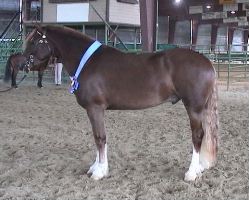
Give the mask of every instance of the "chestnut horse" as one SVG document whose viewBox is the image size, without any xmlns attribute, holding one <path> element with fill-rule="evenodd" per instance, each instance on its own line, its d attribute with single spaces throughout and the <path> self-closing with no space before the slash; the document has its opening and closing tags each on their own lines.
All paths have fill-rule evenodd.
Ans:
<svg viewBox="0 0 249 200">
<path fill-rule="evenodd" d="M 190 121 L 192 133 L 193 151 L 192 160 L 189 169 L 185 174 L 185 180 L 192 181 L 202 174 L 203 171 L 215 165 L 217 150 L 218 120 L 217 101 L 216 73 L 211 63 L 207 58 L 200 54 L 191 50 L 178 48 L 166 51 L 155 53 L 144 53 L 138 54 L 122 52 L 114 48 L 104 45 L 95 46 L 93 52 L 92 47 L 96 42 L 85 35 L 81 33 L 65 27 L 46 26 L 44 27 L 36 27 L 27 39 L 27 45 L 24 54 L 27 59 L 34 58 L 42 60 L 50 56 L 54 48 L 58 49 L 64 66 L 67 71 L 72 78 L 73 93 L 75 94 L 78 104 L 86 110 L 91 123 L 97 150 L 96 160 L 90 168 L 88 172 L 93 179 L 97 180 L 107 176 L 108 172 L 107 146 L 107 142 L 104 124 L 104 111 L 108 109 L 111 110 L 131 110 L 147 108 L 161 104 L 168 101 L 174 104 L 181 100 L 186 108 Z M 77 66 L 81 63 L 86 54 L 88 59 L 80 73 L 78 73 Z M 80 76 L 76 76 L 77 72 Z"/>
<path fill-rule="evenodd" d="M 24 66 L 27 65 L 26 61 L 27 61 L 26 57 L 23 56 L 22 53 L 17 53 L 10 55 L 10 56 L 7 61 L 5 69 L 5 73 L 4 80 L 6 82 L 8 82 L 11 77 L 11 86 L 15 88 L 17 88 L 16 79 L 17 75 L 20 69 L 21 70 L 26 69 L 26 73 L 30 71 Z M 45 59 L 44 61 L 40 62 L 35 62 L 34 66 L 32 66 L 31 70 L 34 71 L 38 71 L 38 79 L 37 86 L 41 88 L 42 87 L 43 87 L 42 83 L 43 73 L 47 66 L 49 62 L 49 59 Z"/>
</svg>

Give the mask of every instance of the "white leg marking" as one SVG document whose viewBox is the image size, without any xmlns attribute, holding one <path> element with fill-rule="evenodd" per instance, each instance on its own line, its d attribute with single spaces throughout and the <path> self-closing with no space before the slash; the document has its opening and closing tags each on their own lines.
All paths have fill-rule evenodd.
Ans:
<svg viewBox="0 0 249 200">
<path fill-rule="evenodd" d="M 96 169 L 99 162 L 99 152 L 97 149 L 96 156 L 96 160 L 95 161 L 91 166 L 87 173 L 88 174 L 94 173 L 92 172 Z"/>
<path fill-rule="evenodd" d="M 200 163 L 199 158 L 199 152 L 198 154 L 193 146 L 193 153 L 191 163 L 189 169 L 185 174 L 185 179 L 183 180 L 188 181 L 194 181 L 196 178 L 201 176 L 203 171 L 204 171 L 204 169 Z"/>
<path fill-rule="evenodd" d="M 107 176 L 108 174 L 108 167 L 107 150 L 107 145 L 106 143 L 104 150 L 104 162 L 100 163 L 99 158 L 99 151 L 97 151 L 96 159 L 93 165 L 92 165 L 87 173 L 88 174 L 92 174 L 91 178 L 94 178 L 92 179 L 97 180 L 102 179 L 102 178 Z"/>
</svg>

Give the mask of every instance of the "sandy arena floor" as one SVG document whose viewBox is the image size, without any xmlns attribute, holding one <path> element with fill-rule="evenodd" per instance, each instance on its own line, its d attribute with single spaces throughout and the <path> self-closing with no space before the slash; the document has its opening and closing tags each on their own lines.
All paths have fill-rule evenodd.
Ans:
<svg viewBox="0 0 249 200">
<path fill-rule="evenodd" d="M 236 87 L 231 87 L 230 91 L 225 91 L 225 86 L 220 86 L 219 95 L 220 128 L 219 143 L 220 143 L 217 166 L 205 172 L 201 178 L 192 183 L 184 182 L 183 177 L 189 166 L 192 154 L 191 132 L 186 111 L 182 103 L 174 105 L 168 103 L 154 108 L 137 111 L 107 111 L 105 117 L 109 148 L 108 150 L 110 173 L 109 177 L 99 181 L 92 180 L 85 174 L 95 157 L 95 146 L 89 121 L 84 110 L 77 104 L 74 96 L 69 94 L 66 85 L 59 87 L 44 84 L 44 88 L 40 89 L 33 85 L 25 85 L 6 93 L 0 93 L 0 200 L 31 199 L 39 200 L 46 199 L 99 199 L 114 200 L 129 199 L 133 200 L 172 199 L 180 200 L 195 199 L 226 199 L 231 200 L 238 199 L 242 200 L 249 199 L 249 84 Z M 6 87 L 1 82 L 0 88 Z"/>
</svg>

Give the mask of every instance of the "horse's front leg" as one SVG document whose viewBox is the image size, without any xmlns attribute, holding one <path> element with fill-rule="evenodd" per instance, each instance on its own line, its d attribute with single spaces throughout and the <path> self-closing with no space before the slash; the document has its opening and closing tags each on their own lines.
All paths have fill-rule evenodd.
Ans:
<svg viewBox="0 0 249 200">
<path fill-rule="evenodd" d="M 96 159 L 92 166 L 90 168 L 87 174 L 91 174 L 91 178 L 98 180 L 108 175 L 108 168 L 107 149 L 106 136 L 104 128 L 104 110 L 102 106 L 96 105 L 88 107 L 87 109 L 87 113 L 91 123 L 95 141 L 97 148 Z"/>
<path fill-rule="evenodd" d="M 38 72 L 38 80 L 37 85 L 40 89 L 41 88 L 43 87 L 42 83 L 43 71 L 41 70 L 39 71 Z"/>
</svg>

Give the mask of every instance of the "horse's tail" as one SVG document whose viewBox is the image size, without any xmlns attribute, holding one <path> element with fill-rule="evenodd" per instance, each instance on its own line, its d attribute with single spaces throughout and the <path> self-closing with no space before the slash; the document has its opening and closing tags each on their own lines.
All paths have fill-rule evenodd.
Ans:
<svg viewBox="0 0 249 200">
<path fill-rule="evenodd" d="M 10 56 L 7 61 L 5 69 L 4 82 L 8 82 L 10 80 L 11 74 L 11 70 L 12 72 L 11 67 L 11 63 L 10 59 L 11 61 L 11 56 Z"/>
<path fill-rule="evenodd" d="M 202 141 L 200 153 L 200 162 L 203 167 L 207 169 L 211 167 L 215 164 L 218 147 L 218 129 L 219 125 L 218 112 L 217 104 L 218 98 L 218 90 L 216 80 L 214 80 L 213 87 L 209 97 L 206 104 L 202 122 L 202 126 L 204 131 L 204 135 Z"/>
</svg>

